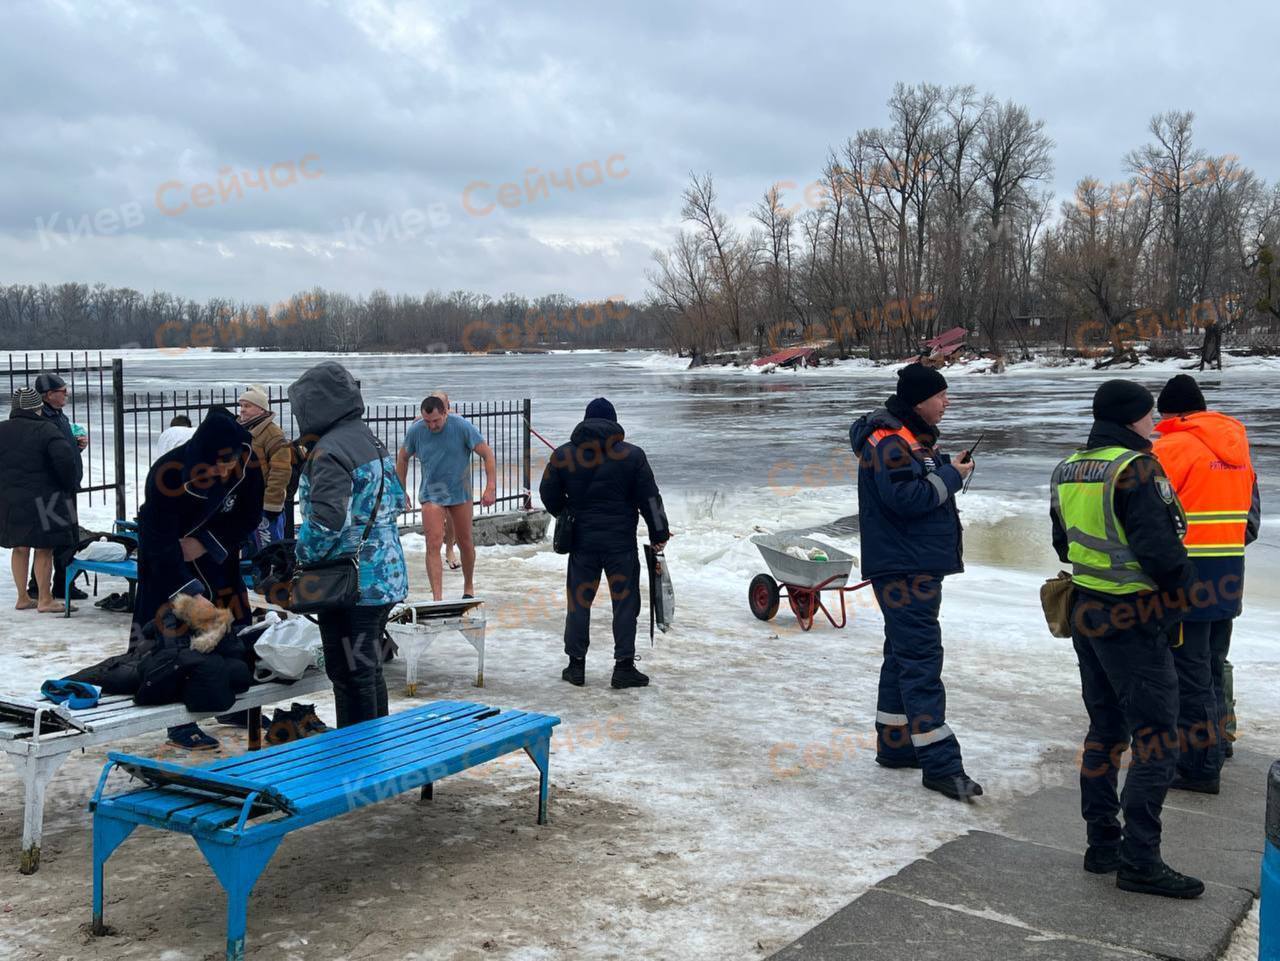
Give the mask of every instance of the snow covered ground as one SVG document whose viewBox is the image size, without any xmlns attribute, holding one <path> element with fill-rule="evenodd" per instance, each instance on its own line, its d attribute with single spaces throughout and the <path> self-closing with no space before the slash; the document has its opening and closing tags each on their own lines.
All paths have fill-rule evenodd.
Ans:
<svg viewBox="0 0 1280 961">
<path fill-rule="evenodd" d="M 642 691 L 609 690 L 608 613 L 598 608 L 585 690 L 559 681 L 563 561 L 546 546 L 482 549 L 478 577 L 490 617 L 486 689 L 472 689 L 473 654 L 461 640 L 433 646 L 418 699 L 469 698 L 557 714 L 550 825 L 534 825 L 536 772 L 514 757 L 442 783 L 429 807 L 409 795 L 290 837 L 258 885 L 250 905 L 249 958 L 499 958 L 517 961 L 569 958 L 759 958 L 773 951 L 914 858 L 969 829 L 989 827 L 1022 795 L 1066 779 L 1085 728 L 1071 646 L 1045 633 L 1036 592 L 1053 559 L 1009 562 L 992 545 L 1023 513 L 996 495 L 971 494 L 964 503 L 978 560 L 943 588 L 949 720 L 960 737 L 968 769 L 988 790 L 977 805 L 962 806 L 920 789 L 916 773 L 884 770 L 873 764 L 872 726 L 882 622 L 867 590 L 850 596 L 850 627 L 801 632 L 786 608 L 769 624 L 754 619 L 746 607 L 746 584 L 764 566 L 749 538 L 755 531 L 821 526 L 849 512 L 849 490 L 829 486 L 798 494 L 776 489 L 671 495 L 668 501 L 677 534 L 668 551 L 678 590 L 678 628 L 640 650 L 654 686 Z M 0 870 L 0 955 L 16 958 L 204 958 L 221 952 L 224 907 L 217 887 L 190 840 L 140 831 L 110 862 L 107 917 L 118 933 L 88 947 L 80 925 L 89 918 L 89 819 L 84 806 L 106 752 L 70 759 L 50 792 L 44 865 L 34 878 Z M 126 619 L 85 606 L 71 620 L 12 610 L 13 586 L 5 583 L 0 597 L 0 671 L 6 690 L 34 691 L 42 680 L 122 649 Z M 1280 755 L 1280 656 L 1271 637 L 1277 603 L 1251 601 L 1233 645 L 1243 743 Z M 16 866 L 20 821 L 15 778 L 6 774 L 0 802 L 0 847 Z M 426 592 L 421 537 L 409 537 L 415 594 Z M 172 757 L 156 736 L 122 744 L 117 749 Z M 857 549 L 852 535 L 819 535 L 835 547 Z M 235 733 L 220 729 L 234 751 L 243 747 Z"/>
</svg>

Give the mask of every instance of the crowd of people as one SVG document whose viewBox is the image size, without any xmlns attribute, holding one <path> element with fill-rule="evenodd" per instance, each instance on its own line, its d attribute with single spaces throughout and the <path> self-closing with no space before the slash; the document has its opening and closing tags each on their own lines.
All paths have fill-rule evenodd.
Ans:
<svg viewBox="0 0 1280 961">
<path fill-rule="evenodd" d="M 1092 400 L 1092 423 L 1082 447 L 1060 462 L 1051 477 L 1051 541 L 1060 560 L 1071 565 L 1067 613 L 1089 725 L 1080 761 L 1081 812 L 1086 825 L 1085 871 L 1115 875 L 1122 890 L 1179 898 L 1199 897 L 1204 883 L 1167 867 L 1161 856 L 1161 809 L 1169 789 L 1218 794 L 1223 763 L 1231 756 L 1235 717 L 1228 657 L 1232 621 L 1242 612 L 1245 546 L 1258 536 L 1261 508 L 1245 427 L 1237 419 L 1210 410 L 1196 380 L 1184 374 L 1171 378 L 1157 399 L 1140 383 L 1116 379 L 1101 384 Z M 963 570 L 961 524 L 954 498 L 975 466 L 971 450 L 952 457 L 939 451 L 940 423 L 949 405 L 946 378 L 931 366 L 916 362 L 899 370 L 896 394 L 854 424 L 849 435 L 857 459 L 862 564 L 884 615 L 885 639 L 876 713 L 877 763 L 892 769 L 921 769 L 923 786 L 964 802 L 983 794 L 982 787 L 966 773 L 957 736 L 947 722 L 940 615 L 943 578 Z M 1129 754 L 1124 793 L 1118 793 L 1118 773 Z"/>
<path fill-rule="evenodd" d="M 240 667 L 251 643 L 255 611 L 245 584 L 242 561 L 274 547 L 285 547 L 291 567 L 310 573 L 302 582 L 333 591 L 333 578 L 317 575 L 344 559 L 358 571 L 350 597 L 310 598 L 323 645 L 325 669 L 332 683 L 339 727 L 387 714 L 387 690 L 383 675 L 384 631 L 390 609 L 408 596 L 408 574 L 400 539 L 401 515 L 414 504 L 407 492 L 409 460 L 417 457 L 427 573 L 434 601 L 444 599 L 444 563 L 463 571 L 463 599 L 474 597 L 473 508 L 496 503 L 496 456 L 477 427 L 451 409 L 443 390 L 428 395 L 394 456 L 364 422 L 364 400 L 351 373 L 334 361 L 312 367 L 287 389 L 300 437 L 291 441 L 276 422 L 267 389 L 251 385 L 238 399 L 238 411 L 212 406 L 197 425 L 177 414 L 157 440 L 136 520 L 137 577 L 128 649 L 72 676 L 114 692 L 184 700 L 192 710 L 232 698 L 250 683 Z M 615 616 L 614 688 L 644 686 L 649 680 L 634 667 L 634 636 L 641 601 L 636 518 L 644 516 L 655 544 L 670 537 L 656 484 L 642 449 L 626 443 L 609 401 L 596 399 L 570 441 L 552 458 L 542 488 L 553 514 L 576 513 L 565 630 L 566 678 L 582 685 L 590 609 L 603 569 L 608 575 Z M 0 463 L 0 544 L 11 547 L 19 610 L 64 611 L 56 573 L 81 543 L 74 498 L 81 479 L 79 444 L 61 411 L 67 387 L 56 374 L 41 374 L 34 387 L 15 392 L 10 420 L 0 423 L 0 442 L 17 454 Z M 220 742 L 193 722 L 169 729 L 169 744 L 188 750 L 212 749 Z M 295 495 L 301 520 L 292 543 L 282 542 L 286 504 Z M 163 668 L 184 674 L 188 681 L 151 692 L 147 680 Z M 471 489 L 472 457 L 481 461 L 485 483 L 478 500 Z M 192 640 L 217 625 L 220 636 L 193 656 Z M 220 723 L 245 726 L 246 713 L 219 714 Z M 39 596 L 29 600 L 25 589 L 31 565 Z"/>
<path fill-rule="evenodd" d="M 1245 428 L 1238 420 L 1209 409 L 1198 383 L 1178 374 L 1155 396 L 1138 382 L 1111 379 L 1097 388 L 1085 442 L 1051 474 L 1052 547 L 1071 569 L 1067 612 L 1089 724 L 1080 763 L 1081 811 L 1086 827 L 1085 871 L 1115 875 L 1121 889 L 1171 897 L 1198 897 L 1204 885 L 1161 860 L 1161 807 L 1170 788 L 1216 795 L 1235 730 L 1229 652 L 1232 622 L 1242 611 L 1245 546 L 1259 533 L 1260 501 Z M 238 413 L 214 406 L 198 425 L 171 423 L 147 477 L 138 519 L 137 588 L 128 658 L 205 636 L 199 696 L 224 696 L 246 687 L 244 631 L 253 629 L 240 558 L 280 542 L 282 513 L 295 486 L 301 518 L 289 559 L 323 589 L 308 601 L 316 611 L 339 727 L 388 714 L 383 637 L 389 611 L 410 592 L 399 518 L 414 503 L 407 491 L 410 459 L 418 458 L 427 574 L 435 601 L 444 598 L 442 547 L 456 539 L 467 599 L 474 593 L 472 456 L 484 464 L 483 506 L 496 503 L 494 454 L 477 427 L 451 411 L 446 393 L 431 393 L 394 456 L 367 425 L 359 385 L 341 363 L 318 363 L 287 388 L 301 437 L 291 442 L 276 423 L 266 390 L 252 386 L 239 397 Z M 884 617 L 884 642 L 875 715 L 878 765 L 895 770 L 920 770 L 923 787 L 964 802 L 984 793 L 966 770 L 958 738 L 947 719 L 940 612 L 944 579 L 963 571 L 962 526 L 955 500 L 975 467 L 974 450 L 949 455 L 940 451 L 941 423 L 950 406 L 944 374 L 921 362 L 899 369 L 895 393 L 849 428 L 857 475 L 862 565 Z M 636 540 L 640 519 L 657 550 L 673 536 L 646 452 L 628 441 L 612 403 L 596 397 L 566 443 L 555 449 L 540 481 L 541 500 L 557 521 L 557 550 L 567 554 L 564 681 L 585 685 L 591 608 L 604 576 L 613 605 L 613 688 L 645 687 L 650 681 L 634 664 L 642 575 Z M 62 413 L 67 387 L 55 374 L 41 374 L 34 386 L 15 392 L 10 419 L 0 425 L 0 544 L 11 548 L 18 610 L 58 611 L 56 570 L 78 541 L 75 501 L 84 444 Z M 196 724 L 170 730 L 170 743 L 190 750 L 217 746 Z M 114 678 L 127 663 L 114 657 L 79 679 Z M 1125 753 L 1130 753 L 1124 792 L 1116 790 Z M 35 599 L 27 597 L 28 567 L 34 567 Z"/>
</svg>

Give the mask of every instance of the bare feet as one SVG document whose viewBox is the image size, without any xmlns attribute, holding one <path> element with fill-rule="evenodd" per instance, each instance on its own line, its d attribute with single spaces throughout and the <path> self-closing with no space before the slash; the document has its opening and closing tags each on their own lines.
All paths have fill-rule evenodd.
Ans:
<svg viewBox="0 0 1280 961">
<path fill-rule="evenodd" d="M 66 607 L 62 604 L 55 604 L 51 606 L 36 606 L 38 613 L 63 613 L 66 611 Z M 74 612 L 78 609 L 74 606 L 69 607 L 72 612 Z"/>
<path fill-rule="evenodd" d="M 27 610 L 37 607 L 37 602 L 27 597 L 20 597 L 15 606 L 15 610 Z"/>
<path fill-rule="evenodd" d="M 450 570 L 456 570 L 460 569 L 461 565 L 460 561 L 450 554 L 447 554 L 445 559 L 447 565 Z"/>
</svg>

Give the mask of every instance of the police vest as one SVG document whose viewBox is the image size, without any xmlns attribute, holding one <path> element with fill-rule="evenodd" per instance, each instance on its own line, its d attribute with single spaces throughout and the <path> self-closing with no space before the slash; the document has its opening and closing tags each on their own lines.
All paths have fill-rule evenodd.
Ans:
<svg viewBox="0 0 1280 961">
<path fill-rule="evenodd" d="M 1068 558 L 1073 566 L 1073 582 L 1079 587 L 1106 594 L 1123 595 L 1158 589 L 1155 581 L 1145 573 L 1129 546 L 1126 534 L 1117 520 L 1114 505 L 1117 479 L 1123 470 L 1145 454 L 1120 446 L 1077 451 L 1057 466 L 1051 481 L 1051 506 L 1065 530 L 1068 540 Z M 1180 516 L 1182 512 L 1175 496 L 1174 504 Z"/>
</svg>

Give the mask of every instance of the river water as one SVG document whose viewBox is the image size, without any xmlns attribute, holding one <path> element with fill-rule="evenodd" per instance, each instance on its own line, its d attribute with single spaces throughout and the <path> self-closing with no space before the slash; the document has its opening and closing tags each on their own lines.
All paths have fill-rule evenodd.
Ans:
<svg viewBox="0 0 1280 961">
<path fill-rule="evenodd" d="M 547 355 L 366 355 L 338 357 L 360 381 L 367 403 L 415 403 L 432 390 L 445 389 L 456 402 L 532 398 L 533 427 L 554 444 L 566 439 L 590 398 L 606 395 L 614 404 L 629 439 L 645 447 L 668 501 L 696 537 L 698 520 L 720 511 L 718 520 L 744 529 L 811 525 L 817 519 L 848 531 L 857 501 L 847 432 L 852 419 L 884 401 L 895 380 L 890 369 L 847 367 L 758 375 L 723 369 L 686 371 L 675 358 L 643 352 L 579 352 Z M 966 559 L 983 564 L 1050 571 L 1058 564 L 1048 546 L 1047 493 L 1051 467 L 1087 436 L 1089 401 L 1098 384 L 1111 376 L 1134 377 L 1156 392 L 1177 366 L 1161 366 L 1111 374 L 1074 369 L 1015 369 L 1005 375 L 949 374 L 951 407 L 943 424 L 943 450 L 959 450 L 985 432 L 970 493 L 959 498 L 966 526 Z M 321 357 L 303 354 L 132 351 L 125 358 L 127 390 L 191 389 L 260 383 L 284 386 Z M 1265 506 L 1280 503 L 1280 392 L 1275 367 L 1244 365 L 1198 376 L 1211 406 L 1241 418 L 1248 427 Z M 1280 599 L 1280 525 L 1265 524 L 1260 542 L 1249 549 L 1250 590 Z"/>
</svg>

